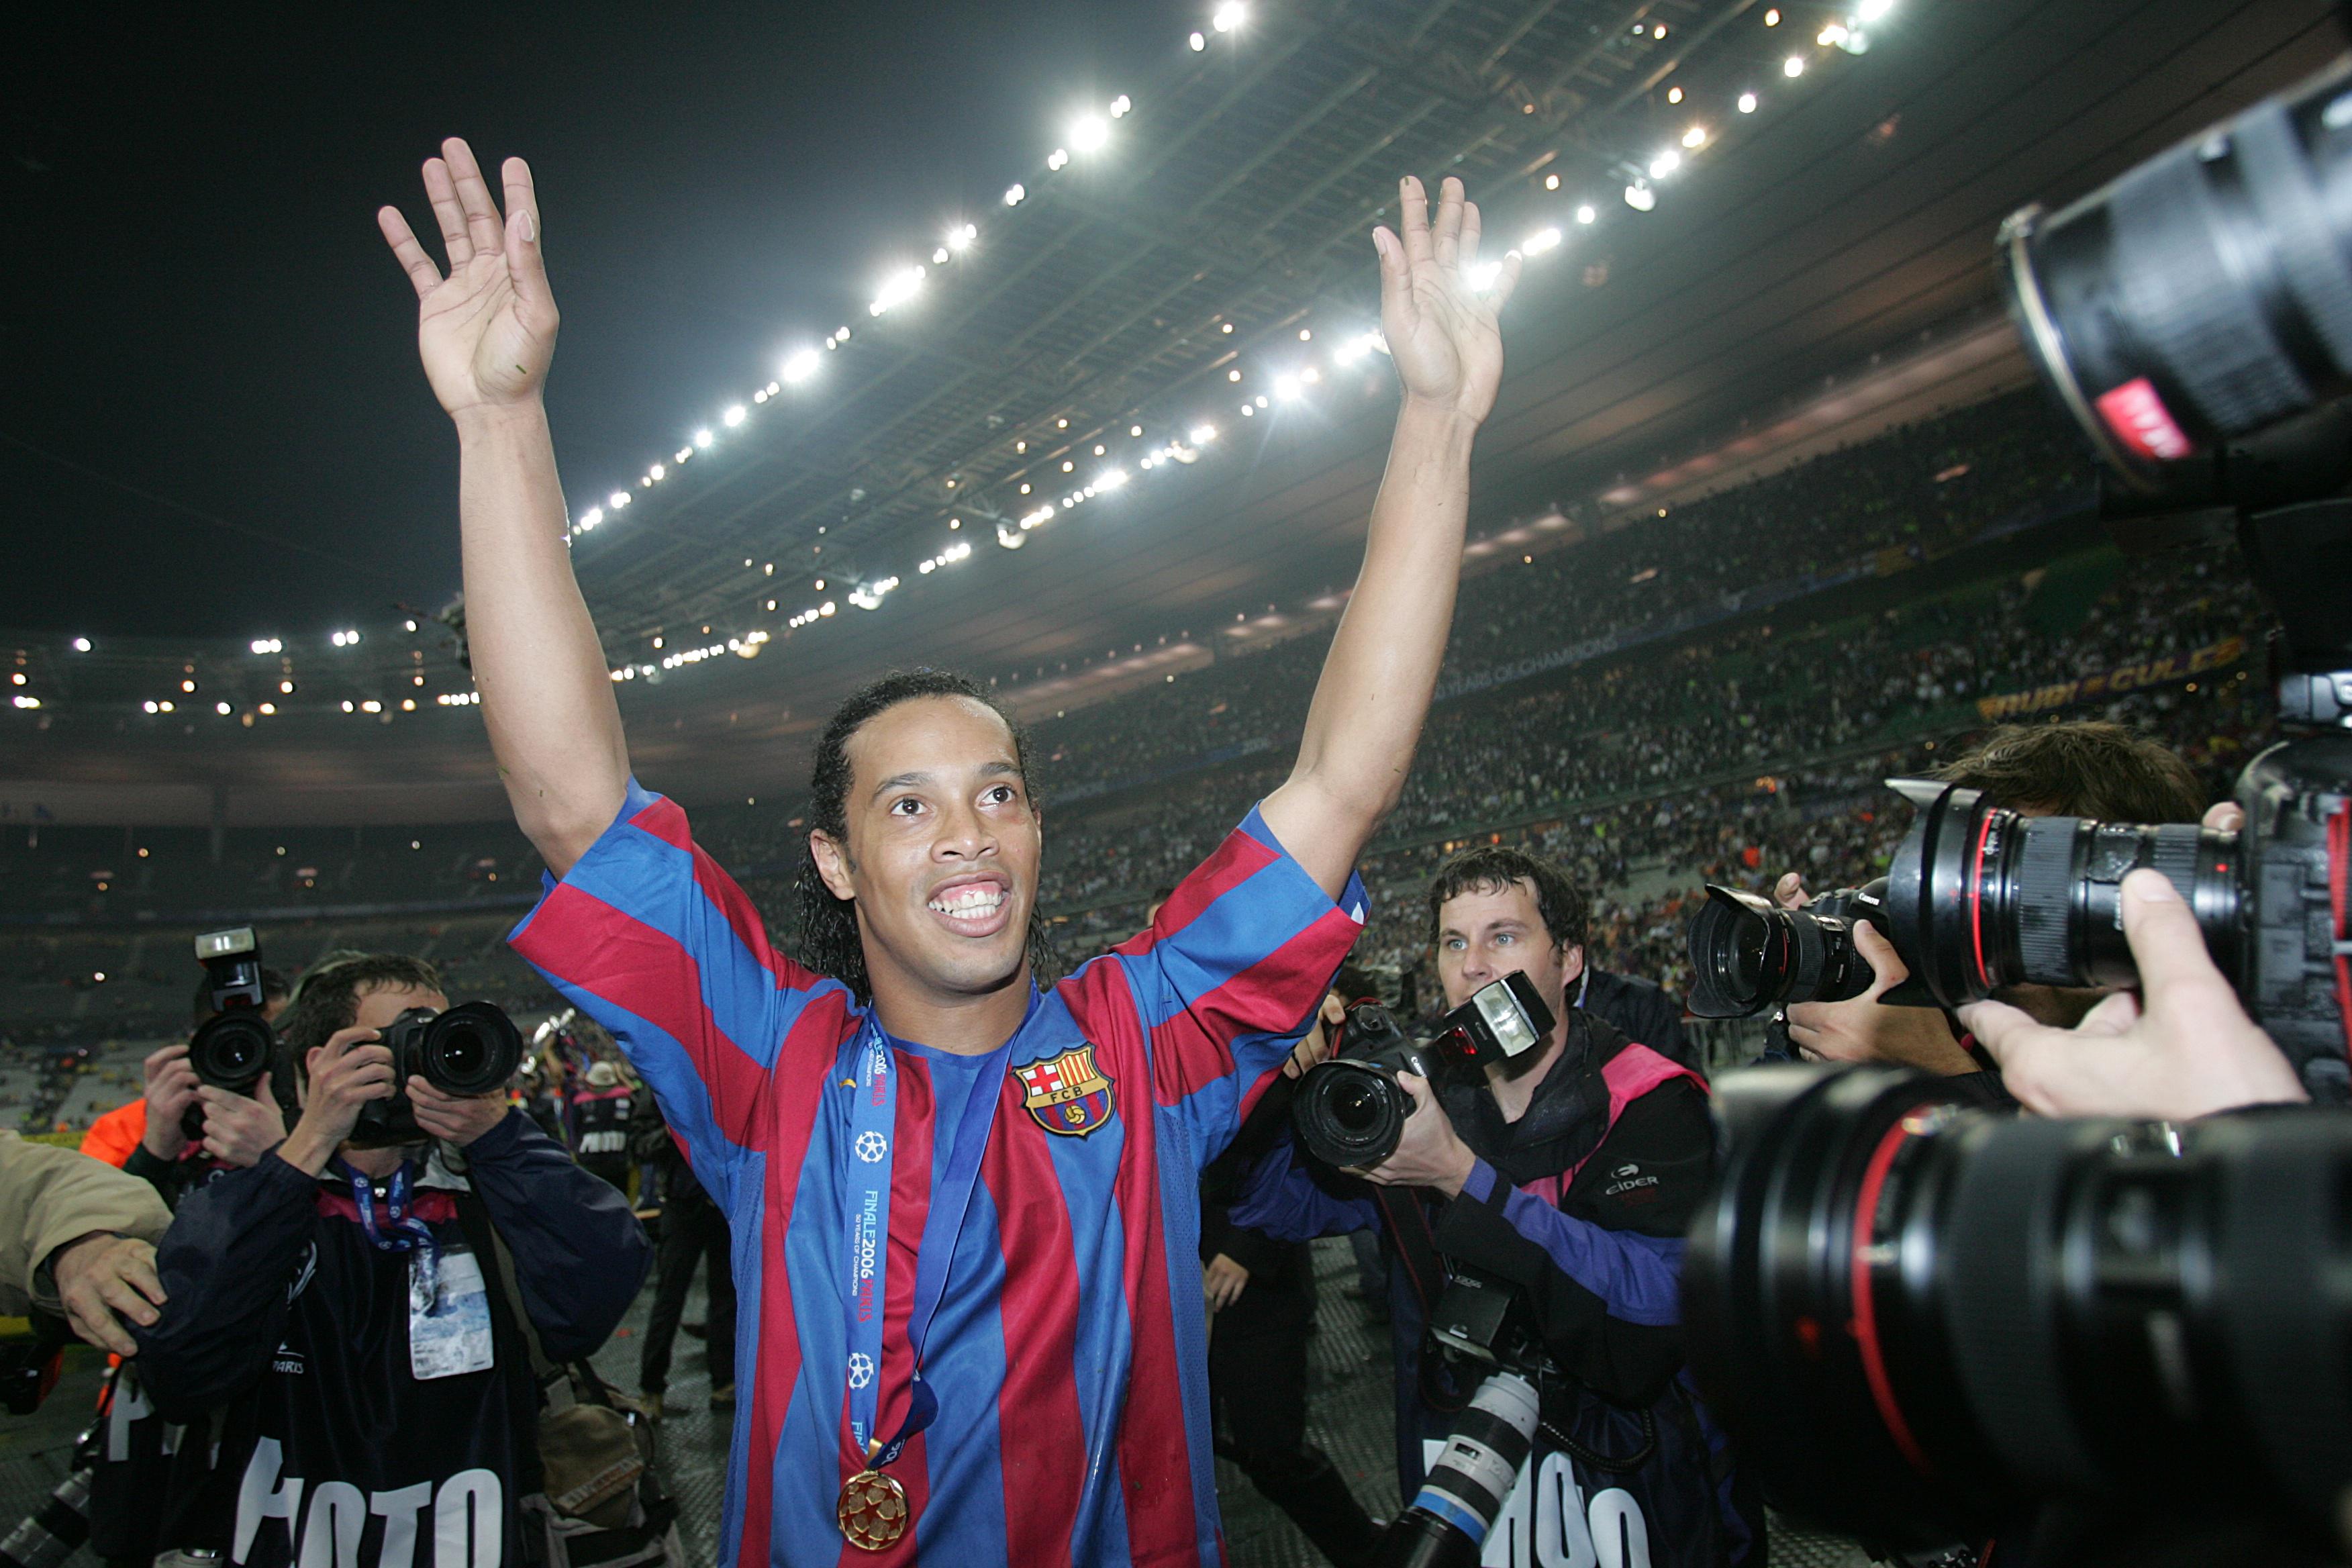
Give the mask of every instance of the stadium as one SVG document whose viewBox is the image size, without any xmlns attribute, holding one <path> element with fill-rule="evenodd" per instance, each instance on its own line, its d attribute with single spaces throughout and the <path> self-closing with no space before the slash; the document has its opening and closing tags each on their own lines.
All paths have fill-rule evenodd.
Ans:
<svg viewBox="0 0 2352 1568">
<path fill-rule="evenodd" d="M 425 960 L 449 1000 L 494 1002 L 550 1053 L 594 1009 L 509 943 L 557 879 L 509 805 L 483 704 L 479 579 L 460 567 L 457 449 L 417 377 L 409 303 L 366 222 L 386 202 L 418 218 L 414 170 L 446 134 L 532 161 L 565 339 L 549 388 L 567 540 L 639 784 L 690 814 L 694 843 L 739 883 L 777 953 L 802 954 L 814 763 L 835 706 L 887 670 L 960 670 L 1019 727 L 1045 836 L 1034 899 L 1055 980 L 1150 929 L 1169 895 L 1289 777 L 1359 568 L 1401 401 L 1370 230 L 1400 224 L 1398 177 L 1458 178 L 1481 208 L 1488 258 L 1517 253 L 1498 399 L 1478 433 L 1452 628 L 1402 791 L 1355 859 L 1370 910 L 1349 957 L 1403 1017 L 1444 1012 L 1430 890 L 1452 856 L 1512 846 L 1560 866 L 1584 890 L 1589 964 L 1688 994 L 1690 921 L 1710 883 L 1765 895 L 1791 869 L 1818 893 L 1887 874 L 1913 818 L 1883 781 L 1931 773 L 2000 726 L 2107 720 L 2158 742 L 2218 801 L 2282 730 L 2268 651 L 2277 619 L 2227 536 L 2160 551 L 2101 520 L 2101 453 L 2043 384 L 2002 295 L 1993 237 L 2018 207 L 2063 205 L 2326 66 L 2345 47 L 2330 7 L 2281 1 L 1197 0 L 1190 5 L 501 16 L 435 81 L 425 45 L 355 16 L 240 53 L 166 24 L 127 60 L 69 39 L 19 129 L 20 289 L 0 462 L 16 504 L 0 630 L 0 1120 L 68 1147 L 142 1089 L 150 1053 L 187 1037 L 198 935 L 241 926 L 289 980 L 356 951 Z M 1359 1296 L 1347 1245 L 1320 1240 L 1307 1430 L 1380 1520 L 1412 1504 L 1389 1474 L 1385 1309 Z M 656 1457 L 688 1562 L 719 1553 L 730 1414 L 696 1406 L 660 1422 Z M 67 1479 L 97 1376 L 68 1353 L 68 1375 L 0 1473 L 10 1522 Z M 1219 1436 L 1220 1552 L 1239 1565 L 1327 1561 L 1238 1468 Z M 1769 1046 L 1766 1017 L 1685 1020 L 1698 1071 L 1716 1079 Z M 1851 1539 L 1772 1498 L 1774 1561 L 1867 1562 Z M 594 1361 L 615 1389 L 635 1389 L 645 1302 Z"/>
</svg>

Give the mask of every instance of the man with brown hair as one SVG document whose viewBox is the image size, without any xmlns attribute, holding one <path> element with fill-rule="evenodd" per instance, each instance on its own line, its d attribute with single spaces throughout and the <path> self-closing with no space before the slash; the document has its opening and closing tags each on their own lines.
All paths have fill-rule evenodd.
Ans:
<svg viewBox="0 0 2352 1568">
<path fill-rule="evenodd" d="M 1931 776 L 1984 793 L 2002 806 L 2030 816 L 2069 816 L 2133 823 L 2197 822 L 2205 806 L 2201 785 L 2185 762 L 2155 740 L 2103 720 L 2001 726 Z M 1866 921 L 1856 922 L 1853 944 L 1875 975 L 1872 986 L 1850 1001 L 1798 1003 L 1787 1010 L 1790 1040 L 1807 1059 L 1905 1064 L 1954 1078 L 1986 1070 L 1950 1016 L 1937 1008 L 1882 1005 L 1879 997 L 1908 977 L 1908 970 L 1885 933 Z M 2102 990 L 2021 984 L 1997 994 L 2041 1023 L 2062 1028 L 2074 1026 L 2106 994 Z M 1779 882 L 1775 895 L 1785 907 L 1800 908 L 1809 898 L 1798 874 L 1790 871 Z M 2006 1100 L 1995 1074 L 1981 1080 L 1990 1097 Z"/>
</svg>

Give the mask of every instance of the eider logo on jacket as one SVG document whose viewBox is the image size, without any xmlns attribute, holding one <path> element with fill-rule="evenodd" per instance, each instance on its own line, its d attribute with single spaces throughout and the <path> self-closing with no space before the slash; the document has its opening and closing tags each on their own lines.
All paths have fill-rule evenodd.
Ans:
<svg viewBox="0 0 2352 1568">
<path fill-rule="evenodd" d="M 1109 1122 L 1114 1108 L 1113 1083 L 1095 1066 L 1093 1044 L 1083 1044 L 1055 1056 L 1014 1069 L 1025 1089 L 1024 1106 L 1042 1127 L 1056 1134 L 1083 1136 Z"/>
</svg>

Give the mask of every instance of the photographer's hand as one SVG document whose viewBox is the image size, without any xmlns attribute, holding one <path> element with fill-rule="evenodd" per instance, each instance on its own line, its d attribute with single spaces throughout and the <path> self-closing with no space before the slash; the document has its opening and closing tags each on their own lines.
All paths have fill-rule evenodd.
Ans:
<svg viewBox="0 0 2352 1568">
<path fill-rule="evenodd" d="M 508 1113 L 509 1102 L 501 1092 L 475 1097 L 452 1096 L 438 1089 L 419 1075 L 412 1075 L 406 1083 L 418 1127 L 430 1135 L 465 1148 L 499 1124 Z"/>
<path fill-rule="evenodd" d="M 377 1030 L 354 1026 L 338 1032 L 309 1054 L 309 1088 L 304 1111 L 295 1129 L 278 1148 L 279 1158 L 312 1175 L 319 1173 L 350 1134 L 362 1110 L 368 1102 L 391 1099 L 394 1089 L 390 1050 L 375 1042 L 382 1037 Z"/>
<path fill-rule="evenodd" d="M 1948 1077 L 1977 1072 L 1979 1065 L 1955 1038 L 1939 1008 L 1885 1005 L 1879 998 L 1908 977 L 1908 971 L 1890 942 L 1867 921 L 1858 921 L 1853 929 L 1854 948 L 1874 972 L 1873 983 L 1862 994 L 1843 1002 L 1794 1004 L 1786 1010 L 1790 1039 L 1809 1058 L 1833 1062 L 1878 1062 L 1914 1067 Z"/>
<path fill-rule="evenodd" d="M 250 1096 L 204 1085 L 197 1092 L 204 1108 L 204 1149 L 213 1157 L 235 1167 L 248 1168 L 288 1136 L 283 1116 L 272 1095 L 270 1073 L 264 1072 Z"/>
<path fill-rule="evenodd" d="M 1451 1196 L 1458 1195 L 1476 1160 L 1456 1133 L 1428 1081 L 1410 1072 L 1399 1072 L 1397 1079 L 1415 1103 L 1413 1111 L 1405 1121 L 1397 1149 L 1377 1166 L 1350 1172 L 1378 1184 L 1431 1186 Z"/>
<path fill-rule="evenodd" d="M 99 1232 L 67 1244 L 52 1255 L 51 1270 L 67 1319 L 76 1333 L 90 1344 L 125 1357 L 137 1355 L 139 1347 L 118 1320 L 118 1313 L 145 1327 L 159 1321 L 158 1308 L 168 1300 L 154 1268 L 155 1247 L 144 1240 Z"/>
<path fill-rule="evenodd" d="M 147 1115 L 142 1143 L 152 1156 L 167 1161 L 178 1159 L 188 1142 L 183 1126 L 184 1113 L 197 1099 L 199 1081 L 187 1059 L 189 1047 L 184 1042 L 164 1046 L 145 1058 L 142 1067 Z"/>
<path fill-rule="evenodd" d="M 2045 1116 L 2111 1116 L 2181 1120 L 2253 1104 L 2305 1100 L 2308 1097 L 2284 1055 L 2246 1014 L 2211 959 L 2193 915 L 2163 875 L 2145 868 L 2130 872 L 2122 885 L 2122 913 L 2126 935 L 2141 978 L 2141 990 L 2107 995 L 2071 1031 L 2049 1027 L 2001 1002 L 1983 1001 L 1959 1008 L 1961 1019 L 2001 1065 L 2008 1090 L 2027 1109 Z"/>
<path fill-rule="evenodd" d="M 1250 1278 L 1248 1269 L 1226 1254 L 1219 1253 L 1205 1266 L 1203 1273 L 1204 1290 L 1208 1308 L 1213 1312 L 1219 1311 L 1231 1305 L 1240 1297 Z"/>
</svg>

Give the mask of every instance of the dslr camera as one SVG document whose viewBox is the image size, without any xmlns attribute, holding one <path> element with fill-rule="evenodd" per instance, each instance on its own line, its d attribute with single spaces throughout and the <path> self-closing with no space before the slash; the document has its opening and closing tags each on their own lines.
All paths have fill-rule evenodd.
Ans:
<svg viewBox="0 0 2352 1568">
<path fill-rule="evenodd" d="M 1378 1164 L 1394 1152 L 1414 1103 L 1396 1078 L 1404 1070 L 1432 1081 L 1448 1062 L 1475 1067 L 1514 1058 L 1539 1047 L 1550 1034 L 1556 1019 L 1531 980 L 1516 972 L 1482 987 L 1423 1038 L 1413 1037 L 1379 1001 L 1360 1001 L 1349 1007 L 1331 1058 L 1304 1074 L 1292 1110 L 1294 1126 L 1307 1152 L 1336 1168 L 1364 1168 Z"/>
<path fill-rule="evenodd" d="M 194 939 L 195 955 L 207 973 L 213 1016 L 191 1037 L 187 1059 L 199 1082 L 237 1094 L 249 1094 L 262 1075 L 278 1064 L 279 1046 L 276 1032 L 267 1018 L 261 955 L 253 928 L 246 927 L 202 934 Z M 203 1138 L 202 1107 L 192 1105 L 183 1115 L 183 1131 L 193 1142 Z M 291 1076 L 281 1070 L 273 1077 L 273 1089 L 290 1113 Z"/>
<path fill-rule="evenodd" d="M 393 1097 L 363 1105 L 349 1140 L 356 1147 L 388 1147 L 424 1141 L 405 1085 L 413 1074 L 451 1096 L 478 1096 L 499 1090 L 516 1072 L 523 1052 L 520 1031 L 502 1009 L 488 1001 L 472 1001 L 439 1012 L 425 1007 L 409 1008 L 383 1030 L 378 1042 L 392 1053 Z"/>
</svg>

